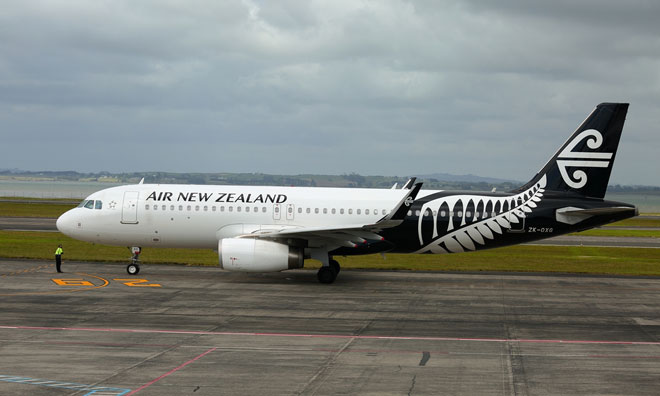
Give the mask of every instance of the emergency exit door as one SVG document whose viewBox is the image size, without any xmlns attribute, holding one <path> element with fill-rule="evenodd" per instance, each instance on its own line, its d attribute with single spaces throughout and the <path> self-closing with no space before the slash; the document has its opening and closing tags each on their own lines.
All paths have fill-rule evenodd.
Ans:
<svg viewBox="0 0 660 396">
<path fill-rule="evenodd" d="M 122 218 L 121 223 L 126 224 L 138 224 L 137 213 L 139 192 L 128 191 L 124 193 L 122 212 Z"/>
</svg>

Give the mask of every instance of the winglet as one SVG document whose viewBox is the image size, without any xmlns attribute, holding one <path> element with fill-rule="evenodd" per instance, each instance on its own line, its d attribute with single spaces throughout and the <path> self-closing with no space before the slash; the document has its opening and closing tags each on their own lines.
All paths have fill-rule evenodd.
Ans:
<svg viewBox="0 0 660 396">
<path fill-rule="evenodd" d="M 410 189 L 413 187 L 416 180 L 416 177 L 411 177 L 405 184 L 402 188 L 403 189 Z"/>
<path fill-rule="evenodd" d="M 143 178 L 145 177 L 143 177 L 138 184 L 143 184 L 145 179 Z"/>
<path fill-rule="evenodd" d="M 392 210 L 392 211 L 378 222 L 379 223 L 384 221 L 395 220 L 403 220 L 405 217 L 410 207 L 413 203 L 417 195 L 421 188 L 423 183 L 420 182 L 415 184 L 409 191 Z"/>
</svg>

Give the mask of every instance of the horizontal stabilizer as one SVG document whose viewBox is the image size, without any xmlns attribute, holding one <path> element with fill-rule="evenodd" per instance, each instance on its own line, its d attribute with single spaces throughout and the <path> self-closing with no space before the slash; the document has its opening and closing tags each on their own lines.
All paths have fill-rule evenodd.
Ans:
<svg viewBox="0 0 660 396">
<path fill-rule="evenodd" d="M 588 209 L 570 208 L 566 208 L 571 210 L 565 210 L 560 213 L 570 215 L 600 215 L 615 214 L 624 212 L 633 211 L 637 213 L 637 208 L 627 207 L 605 207 L 603 208 L 592 208 Z"/>
<path fill-rule="evenodd" d="M 612 207 L 590 208 L 586 209 L 574 207 L 564 207 L 566 208 L 557 209 L 555 215 L 557 221 L 566 224 L 573 225 L 594 216 L 619 214 L 625 212 L 633 212 L 636 216 L 639 210 L 635 207 Z"/>
</svg>

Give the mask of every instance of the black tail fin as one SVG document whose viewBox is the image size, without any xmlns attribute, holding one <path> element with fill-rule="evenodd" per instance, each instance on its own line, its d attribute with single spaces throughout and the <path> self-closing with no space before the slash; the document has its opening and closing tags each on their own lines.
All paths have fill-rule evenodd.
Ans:
<svg viewBox="0 0 660 396">
<path fill-rule="evenodd" d="M 567 141 L 534 178 L 519 190 L 525 190 L 545 178 L 545 189 L 555 191 L 570 191 L 587 197 L 604 198 L 628 108 L 628 103 L 600 103 Z"/>
</svg>

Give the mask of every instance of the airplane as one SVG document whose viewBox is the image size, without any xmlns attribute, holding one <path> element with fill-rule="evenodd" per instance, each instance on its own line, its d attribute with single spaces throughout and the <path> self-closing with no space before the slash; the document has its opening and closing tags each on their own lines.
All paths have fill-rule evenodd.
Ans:
<svg viewBox="0 0 660 396">
<path fill-rule="evenodd" d="M 96 192 L 59 217 L 56 224 L 59 231 L 73 238 L 94 243 L 129 247 L 134 254 L 126 270 L 131 276 L 139 273 L 139 255 L 143 247 L 204 248 L 217 250 L 221 269 L 232 271 L 269 272 L 303 268 L 305 259 L 317 259 L 323 264 L 316 275 L 320 283 L 329 284 L 334 282 L 341 267 L 334 257 L 388 252 L 399 253 L 438 254 L 468 252 L 529 242 L 588 229 L 638 215 L 635 205 L 604 200 L 605 194 L 628 108 L 628 103 L 601 103 L 595 109 L 532 179 L 519 188 L 508 192 L 489 192 L 421 190 L 422 184 L 412 177 L 401 189 L 379 189 L 298 187 L 143 184 L 117 186 Z"/>
</svg>

